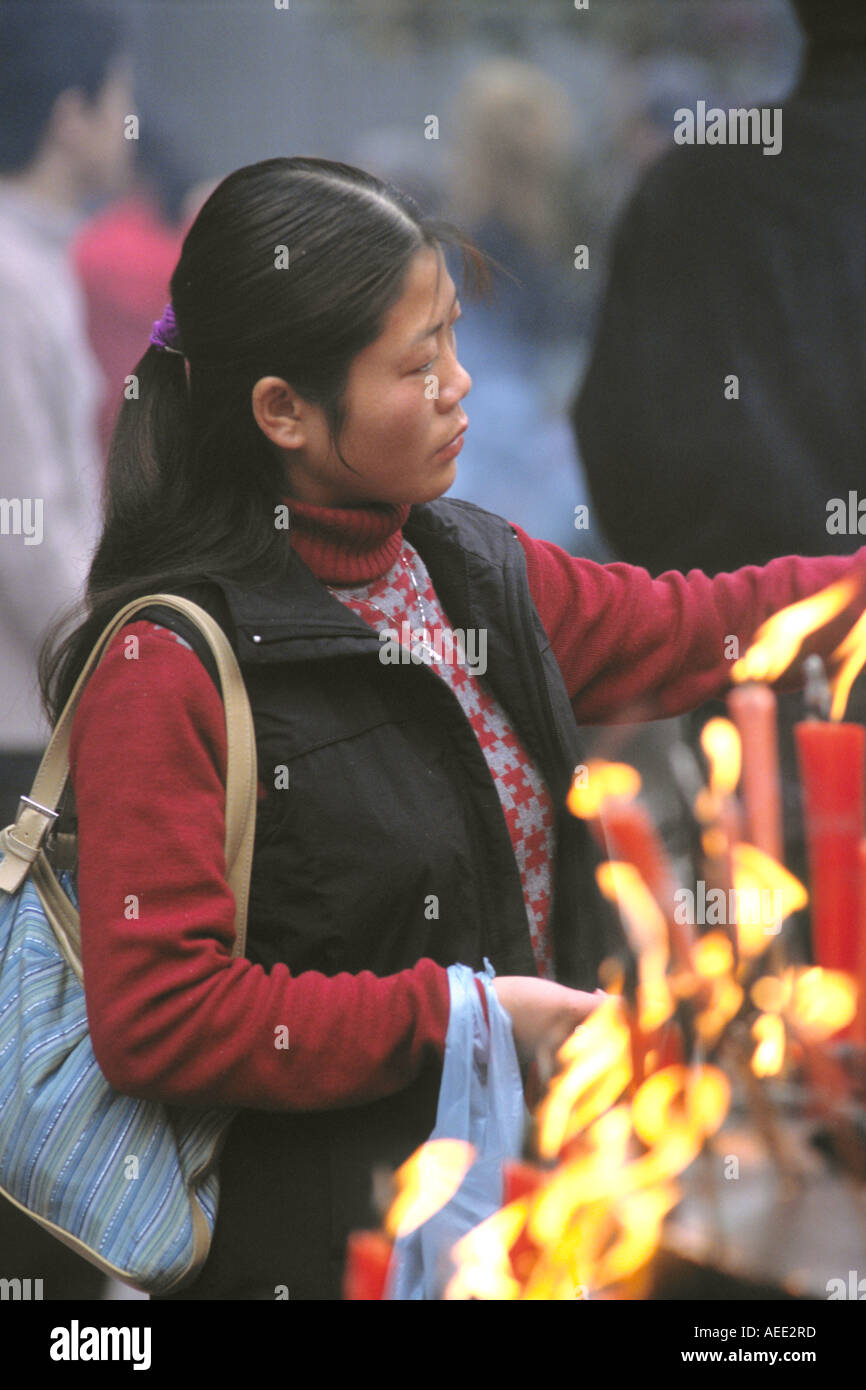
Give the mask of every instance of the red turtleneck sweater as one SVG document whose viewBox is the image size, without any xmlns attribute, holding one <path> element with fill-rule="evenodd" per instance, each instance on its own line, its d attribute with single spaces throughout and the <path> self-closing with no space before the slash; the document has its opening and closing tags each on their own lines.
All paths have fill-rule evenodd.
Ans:
<svg viewBox="0 0 866 1390">
<path fill-rule="evenodd" d="M 225 729 L 221 699 L 197 657 L 166 630 L 140 621 L 115 638 L 83 695 L 73 726 L 69 761 L 79 817 L 79 890 L 86 999 L 94 1052 L 107 1079 L 120 1091 L 174 1103 L 310 1110 L 360 1103 L 392 1094 L 410 1083 L 431 1051 L 442 1056 L 449 1012 L 448 972 L 429 959 L 392 976 L 302 973 L 231 959 L 233 899 L 225 879 L 224 840 Z M 602 566 L 575 557 L 514 527 L 526 557 L 529 586 L 580 723 L 614 722 L 679 714 L 723 690 L 729 679 L 730 636 L 738 635 L 741 651 L 766 615 L 823 587 L 866 560 L 866 547 L 851 558 L 786 558 L 711 579 L 697 571 L 651 579 L 647 571 L 621 564 Z M 329 510 L 290 498 L 292 547 L 323 583 L 334 586 L 363 585 L 382 577 L 400 557 L 408 505 Z M 851 622 L 849 612 L 809 649 L 831 651 Z M 138 660 L 125 659 L 123 635 L 139 636 Z M 277 1025 L 289 1027 L 290 1049 L 274 1048 Z M 139 899 L 139 917 L 126 917 L 129 894 Z"/>
</svg>

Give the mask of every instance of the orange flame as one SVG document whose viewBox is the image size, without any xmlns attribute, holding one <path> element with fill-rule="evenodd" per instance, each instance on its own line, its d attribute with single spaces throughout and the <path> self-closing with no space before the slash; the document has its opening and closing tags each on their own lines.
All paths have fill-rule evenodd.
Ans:
<svg viewBox="0 0 866 1390">
<path fill-rule="evenodd" d="M 857 1011 L 858 988 L 854 978 L 844 972 L 813 967 L 792 971 L 791 995 L 785 1011 L 786 1018 L 794 1030 L 804 1041 L 812 1043 L 824 1040 L 852 1022 Z"/>
<path fill-rule="evenodd" d="M 679 1197 L 670 1179 L 689 1165 L 700 1150 L 706 1137 L 717 1129 L 728 1110 L 730 1091 L 726 1076 L 716 1068 L 674 1066 L 655 1073 L 641 1084 L 630 1107 L 622 1102 L 596 1120 L 586 1134 L 584 1153 L 562 1165 L 532 1197 L 527 1224 L 528 1235 L 546 1254 L 535 1273 L 533 1297 L 557 1297 L 551 1290 L 571 1281 L 599 1289 L 622 1281 L 640 1268 L 657 1249 L 663 1218 Z M 648 1151 L 635 1157 L 631 1151 L 637 1139 Z"/>
<path fill-rule="evenodd" d="M 753 680 L 772 683 L 782 674 L 794 659 L 808 636 L 842 612 L 861 587 L 859 580 L 851 576 L 847 576 L 824 589 L 775 613 L 759 628 L 751 645 L 741 659 L 732 667 L 732 678 L 736 683 Z"/>
<path fill-rule="evenodd" d="M 763 1012 L 781 1014 L 790 999 L 792 988 L 792 972 L 787 972 L 785 976 L 781 978 L 774 976 L 764 976 L 755 981 L 751 989 L 751 998 L 756 1007 Z"/>
<path fill-rule="evenodd" d="M 701 937 L 695 944 L 693 957 L 696 972 L 702 977 L 709 980 L 724 978 L 732 972 L 734 967 L 734 955 L 731 942 L 722 932 L 710 932 Z"/>
<path fill-rule="evenodd" d="M 531 1197 L 531 1193 L 505 1206 L 472 1229 L 455 1244 L 450 1254 L 457 1268 L 444 1291 L 445 1300 L 508 1300 L 520 1298 L 520 1286 L 511 1269 L 509 1253 L 525 1224 Z"/>
<path fill-rule="evenodd" d="M 743 991 L 733 977 L 735 958 L 731 942 L 723 932 L 716 931 L 704 934 L 694 945 L 694 966 L 697 977 L 707 986 L 702 994 L 704 1006 L 695 1017 L 696 1032 L 706 1045 L 713 1045 L 732 1018 L 739 1012 L 743 999 Z M 680 985 L 681 990 L 692 990 L 692 982 L 685 980 Z"/>
<path fill-rule="evenodd" d="M 713 1067 L 670 1066 L 648 1077 L 638 1089 L 631 1104 L 616 1100 L 631 1080 L 629 1031 L 620 1000 L 606 1000 L 570 1037 L 557 1054 L 562 1067 L 538 1113 L 540 1154 L 551 1158 L 580 1139 L 581 1150 L 536 1187 L 483 1222 L 456 1244 L 452 1252 L 457 1268 L 445 1297 L 543 1300 L 582 1297 L 585 1291 L 617 1285 L 638 1271 L 658 1249 L 664 1217 L 680 1196 L 671 1179 L 695 1158 L 707 1137 L 723 1123 L 731 1092 L 725 1075 Z M 509 1253 L 519 1240 L 530 1255 L 523 1284 L 515 1276 Z"/>
<path fill-rule="evenodd" d="M 603 1113 L 622 1093 L 631 1080 L 630 1035 L 618 998 L 608 998 L 570 1035 L 556 1056 L 565 1069 L 553 1080 L 538 1110 L 538 1148 L 542 1158 L 554 1158 L 569 1136 Z"/>
<path fill-rule="evenodd" d="M 632 801 L 641 789 L 641 778 L 638 770 L 627 764 L 595 759 L 575 769 L 566 803 L 571 813 L 582 819 L 592 819 L 598 816 L 605 800 L 609 798 Z"/>
<path fill-rule="evenodd" d="M 864 613 L 832 654 L 831 661 L 834 665 L 839 662 L 840 666 L 830 681 L 832 696 L 830 712 L 830 720 L 837 721 L 843 718 L 853 683 L 866 661 L 866 613 Z"/>
<path fill-rule="evenodd" d="M 755 981 L 751 989 L 752 1000 L 762 1012 L 752 1025 L 752 1034 L 760 1042 L 752 1060 L 752 1068 L 756 1075 L 775 1075 L 780 1070 L 784 1056 L 785 1023 L 803 1042 L 814 1043 L 824 1041 L 850 1023 L 856 1015 L 858 992 L 857 982 L 849 974 L 817 967 L 791 967 L 780 977 L 764 976 Z"/>
<path fill-rule="evenodd" d="M 751 1060 L 751 1068 L 756 1076 L 775 1076 L 781 1071 L 785 1056 L 785 1027 L 780 1017 L 773 1013 L 762 1014 L 754 1021 L 751 1031 L 758 1044 Z"/>
<path fill-rule="evenodd" d="M 733 874 L 736 894 L 737 936 L 740 953 L 748 957 L 759 955 L 766 949 L 772 937 L 778 934 L 785 919 L 808 904 L 808 894 L 805 888 L 785 867 L 756 847 L 745 843 L 734 844 L 732 854 Z"/>
<path fill-rule="evenodd" d="M 609 861 L 596 868 L 596 877 L 603 895 L 617 904 L 624 919 L 630 944 L 637 957 L 640 981 L 638 992 L 639 1004 L 639 1025 L 644 1032 L 651 1032 L 670 1017 L 674 1007 L 673 997 L 666 975 L 669 957 L 668 927 L 665 918 L 639 871 L 627 862 Z"/>
<path fill-rule="evenodd" d="M 700 742 L 710 764 L 710 791 L 713 796 L 731 795 L 736 789 L 741 773 L 741 740 L 737 728 L 729 719 L 713 718 L 702 729 Z"/>
<path fill-rule="evenodd" d="M 698 1066 L 693 1068 L 677 1065 L 656 1072 L 645 1081 L 637 1093 L 633 1105 L 633 1125 L 645 1144 L 668 1144 L 678 1129 L 698 1149 L 703 1138 L 716 1131 L 727 1113 L 730 1097 L 730 1085 L 724 1073 L 713 1066 Z"/>
<path fill-rule="evenodd" d="M 474 1160 L 475 1152 L 473 1146 L 461 1140 L 439 1139 L 424 1144 L 396 1171 L 395 1178 L 398 1192 L 385 1218 L 386 1229 L 391 1239 L 407 1235 L 430 1218 L 453 1197 Z"/>
</svg>

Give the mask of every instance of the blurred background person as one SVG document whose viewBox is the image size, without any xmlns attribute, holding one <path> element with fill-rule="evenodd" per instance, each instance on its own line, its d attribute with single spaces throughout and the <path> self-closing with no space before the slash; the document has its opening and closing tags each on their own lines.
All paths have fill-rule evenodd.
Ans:
<svg viewBox="0 0 866 1390">
<path fill-rule="evenodd" d="M 857 537 L 827 534 L 827 502 L 862 483 L 863 441 L 866 436 L 866 182 L 866 7 L 858 0 L 796 0 L 809 39 L 800 80 L 783 107 L 781 152 L 767 157 L 759 145 L 675 146 L 644 176 L 616 232 L 610 278 L 589 368 L 572 414 L 595 506 L 618 556 L 656 572 L 697 567 L 711 574 L 787 554 L 846 553 L 857 547 Z M 739 399 L 725 398 L 725 378 L 738 375 Z"/>
<path fill-rule="evenodd" d="M 72 0 L 59 5 L 2 0 L 0 12 L 0 492 L 4 499 L 28 500 L 42 524 L 30 534 L 0 534 L 0 708 L 0 816 L 4 825 L 14 817 L 19 795 L 28 790 L 47 736 L 36 693 L 34 664 L 38 639 L 56 611 L 79 594 L 97 531 L 100 474 L 97 419 L 105 381 L 87 342 L 83 296 L 70 257 L 70 243 L 94 201 L 122 188 L 129 170 L 130 146 L 123 133 L 132 98 L 130 69 L 119 26 Z"/>
<path fill-rule="evenodd" d="M 177 153 L 177 143 L 161 127 L 154 115 L 144 112 L 136 141 L 130 143 L 135 155 L 128 192 L 83 224 L 71 247 L 74 264 L 85 294 L 88 338 L 107 384 L 99 419 L 100 452 L 106 462 L 112 433 L 130 368 L 141 357 L 141 344 L 147 341 L 154 321 L 161 316 L 166 300 L 166 286 L 179 257 L 184 234 L 216 181 L 196 179 L 189 161 Z"/>
<path fill-rule="evenodd" d="M 92 204 L 124 186 L 130 151 L 123 123 L 132 103 L 131 67 L 120 25 L 72 0 L 57 4 L 3 1 L 0 5 L 0 492 L 5 502 L 28 499 L 34 506 L 28 535 L 10 523 L 0 537 L 0 810 L 3 826 L 14 819 L 20 795 L 29 791 L 47 736 L 36 689 L 35 663 L 38 645 L 56 610 L 79 596 L 98 529 L 99 461 L 97 418 L 104 380 L 87 342 L 83 296 L 69 256 L 70 242 Z M 45 1298 L 97 1297 L 107 1281 L 101 1273 L 0 1199 L 0 1276 L 44 1279 Z"/>
<path fill-rule="evenodd" d="M 863 488 L 866 401 L 866 9 L 860 0 L 794 0 L 807 39 L 799 80 L 783 105 L 781 151 L 768 157 L 757 144 L 675 146 L 644 176 L 616 231 L 610 277 L 591 360 L 572 414 L 596 512 L 619 558 L 658 572 L 697 567 L 712 574 L 791 553 L 810 555 L 852 552 L 863 536 L 828 532 L 828 502 Z M 803 710 L 799 695 L 779 700 L 788 856 L 795 873 L 806 873 L 792 726 Z M 854 692 L 849 715 L 861 723 L 866 717 L 866 694 L 861 684 Z M 722 707 L 714 703 L 690 716 L 691 735 Z M 738 385 L 725 393 L 732 373 Z"/>
<path fill-rule="evenodd" d="M 591 239 L 591 213 L 576 218 L 581 162 L 576 110 L 564 87 L 531 63 L 503 58 L 482 63 L 468 71 L 456 95 L 454 121 L 461 134 L 454 151 L 447 210 L 501 266 L 492 303 L 473 307 L 458 330 L 462 357 L 473 379 L 472 412 L 460 463 L 459 496 L 503 515 L 523 517 L 532 534 L 554 541 L 573 554 L 600 554 L 600 536 L 575 509 L 586 502 L 586 492 L 565 413 L 565 392 L 576 357 L 584 348 L 589 317 L 587 277 L 567 253 L 579 230 L 581 243 Z"/>
</svg>

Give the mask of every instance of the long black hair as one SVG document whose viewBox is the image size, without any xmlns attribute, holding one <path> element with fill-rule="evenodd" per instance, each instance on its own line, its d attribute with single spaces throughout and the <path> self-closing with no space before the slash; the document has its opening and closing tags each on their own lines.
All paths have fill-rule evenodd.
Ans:
<svg viewBox="0 0 866 1390">
<path fill-rule="evenodd" d="M 275 510 L 287 492 L 282 459 L 260 430 L 252 412 L 251 389 L 262 376 L 272 375 L 289 382 L 304 399 L 323 408 L 337 452 L 344 418 L 342 396 L 353 357 L 381 334 L 386 312 L 400 296 L 410 260 L 420 248 L 448 243 L 460 247 L 470 295 L 489 290 L 489 262 L 468 236 L 447 220 L 423 216 L 413 198 L 357 167 L 317 158 L 272 158 L 235 170 L 213 190 L 187 233 L 169 288 L 183 356 L 149 346 L 131 373 L 111 441 L 103 497 L 104 528 L 90 568 L 84 606 L 72 618 L 78 625 L 63 639 L 70 617 L 58 621 L 44 642 L 39 661 L 40 688 L 49 719 L 55 724 L 93 642 L 113 615 L 131 597 L 200 579 L 205 571 L 259 583 L 287 572 L 290 532 L 275 525 Z"/>
</svg>

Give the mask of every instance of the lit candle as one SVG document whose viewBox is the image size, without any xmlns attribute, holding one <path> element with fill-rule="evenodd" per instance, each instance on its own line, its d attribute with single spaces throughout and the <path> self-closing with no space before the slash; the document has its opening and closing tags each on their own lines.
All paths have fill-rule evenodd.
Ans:
<svg viewBox="0 0 866 1390">
<path fill-rule="evenodd" d="M 602 832 L 608 843 L 610 859 L 625 860 L 636 867 L 663 911 L 668 912 L 674 900 L 675 882 L 669 859 L 647 812 L 639 803 L 610 797 L 603 805 L 600 818 Z"/>
<path fill-rule="evenodd" d="M 784 848 L 777 732 L 777 701 L 774 693 L 766 684 L 750 681 L 728 692 L 727 707 L 740 735 L 742 747 L 742 790 L 746 827 L 746 840 L 780 863 L 784 863 Z"/>
<path fill-rule="evenodd" d="M 731 891 L 734 887 L 734 848 L 742 839 L 740 807 L 732 794 L 740 779 L 742 763 L 742 747 L 739 732 L 729 720 L 714 717 L 705 725 L 701 733 L 701 745 L 709 764 L 709 786 L 701 789 L 695 799 L 694 810 L 698 820 L 705 828 L 700 839 L 706 858 L 704 872 L 707 883 L 715 889 L 721 889 L 726 903 L 731 904 Z M 736 911 L 725 914 L 724 922 L 736 957 L 738 950 Z"/>
<path fill-rule="evenodd" d="M 361 1231 L 351 1232 L 348 1237 L 343 1289 L 344 1299 L 348 1301 L 379 1301 L 383 1299 L 392 1247 L 391 1242 L 379 1231 Z"/>
<path fill-rule="evenodd" d="M 858 940 L 862 923 L 860 842 L 864 833 L 864 750 L 866 731 L 861 725 L 808 720 L 794 726 L 803 793 L 804 818 L 811 879 L 812 946 L 815 963 L 829 969 L 840 969 L 858 975 L 860 965 Z"/>
<path fill-rule="evenodd" d="M 639 803 L 611 796 L 604 801 L 596 831 L 606 840 L 608 855 L 613 860 L 625 860 L 638 870 L 664 915 L 669 927 L 672 953 L 681 967 L 688 966 L 692 936 L 690 927 L 675 920 L 675 903 L 676 881 L 669 858 L 649 815 Z"/>
<path fill-rule="evenodd" d="M 676 882 L 670 860 L 648 813 L 634 798 L 640 787 L 640 777 L 636 769 L 626 764 L 608 763 L 600 760 L 578 768 L 566 802 L 571 813 L 586 821 L 595 839 L 611 860 L 628 862 L 637 870 L 665 917 L 669 930 L 671 950 L 679 966 L 688 968 L 693 934 L 689 926 L 675 921 Z"/>
</svg>

